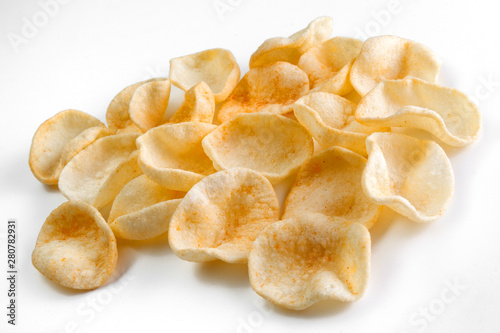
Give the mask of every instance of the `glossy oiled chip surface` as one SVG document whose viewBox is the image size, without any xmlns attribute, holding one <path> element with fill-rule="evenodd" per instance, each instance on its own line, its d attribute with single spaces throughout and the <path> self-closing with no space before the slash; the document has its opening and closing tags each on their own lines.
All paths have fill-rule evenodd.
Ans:
<svg viewBox="0 0 500 333">
<path fill-rule="evenodd" d="M 49 279 L 65 287 L 76 289 L 94 289 L 102 285 L 111 275 L 114 270 L 117 259 L 117 250 L 115 237 L 106 222 L 97 210 L 88 204 L 78 201 L 69 201 L 56 208 L 45 221 L 38 236 L 35 248 L 32 254 L 32 262 L 36 269 Z"/>
<path fill-rule="evenodd" d="M 169 230 L 169 244 L 176 255 L 185 260 L 202 262 L 218 259 L 232 263 L 246 263 L 252 241 L 256 238 L 260 231 L 270 224 L 279 221 L 279 207 L 278 200 L 272 186 L 266 178 L 254 171 L 242 168 L 235 168 L 218 172 L 205 178 L 195 185 L 191 189 L 182 200 L 171 219 Z"/>
</svg>

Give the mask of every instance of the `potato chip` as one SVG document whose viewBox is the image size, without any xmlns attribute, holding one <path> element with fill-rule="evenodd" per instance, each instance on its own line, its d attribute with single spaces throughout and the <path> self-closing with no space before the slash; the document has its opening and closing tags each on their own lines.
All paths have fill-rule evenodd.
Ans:
<svg viewBox="0 0 500 333">
<path fill-rule="evenodd" d="M 242 113 L 265 112 L 271 113 L 284 114 L 293 110 L 293 102 L 309 91 L 309 81 L 306 73 L 296 66 L 285 62 L 277 62 L 265 66 L 253 68 L 245 75 L 228 98 L 221 106 L 218 113 L 218 120 L 222 123 L 229 120 L 238 114 Z"/>
<path fill-rule="evenodd" d="M 219 259 L 231 263 L 245 263 L 252 243 L 262 229 L 279 220 L 279 205 L 277 197 L 272 186 L 268 180 L 257 172 L 243 168 L 236 168 L 218 172 L 205 178 L 191 188 L 177 208 L 171 220 L 169 230 L 169 244 L 176 255 L 185 260 L 201 262 Z"/>
<path fill-rule="evenodd" d="M 72 145 L 83 141 L 78 140 L 70 144 L 73 139 L 77 137 L 86 130 L 93 127 L 98 127 L 105 128 L 105 125 L 96 118 L 90 115 L 80 111 L 70 109 L 62 111 L 50 118 L 40 125 L 35 134 L 32 141 L 29 157 L 29 165 L 34 176 L 42 183 L 52 185 L 58 183 L 59 176 L 64 165 L 62 161 L 70 158 L 74 151 L 68 144 Z"/>
<path fill-rule="evenodd" d="M 186 92 L 184 101 L 176 112 L 172 116 L 168 123 L 195 122 L 212 123 L 215 109 L 215 100 L 212 92 L 207 84 L 202 81 L 190 89 Z"/>
<path fill-rule="evenodd" d="M 138 135 L 133 134 L 119 134 L 105 137 L 98 140 L 76 155 L 64 168 L 61 173 L 59 181 L 59 188 L 62 194 L 66 196 L 69 200 L 80 200 L 92 205 L 94 205 L 100 190 L 106 183 L 110 177 L 117 177 L 112 175 L 117 172 L 120 177 L 126 177 L 125 174 L 130 174 L 120 172 L 120 165 L 128 160 L 132 152 L 136 150 L 136 146 L 135 141 Z M 110 200 L 100 199 L 105 205 Z M 122 186 L 131 179 L 125 179 Z M 115 195 L 120 191 L 115 189 Z M 127 170 L 134 170 L 126 166 Z M 105 196 L 109 199 L 109 195 Z"/>
<path fill-rule="evenodd" d="M 392 126 L 411 127 L 425 130 L 431 133 L 445 143 L 454 146 L 460 146 L 468 144 L 474 141 L 479 137 L 481 130 L 481 115 L 476 105 L 463 93 L 455 89 L 432 84 L 416 78 L 409 78 L 404 80 L 391 80 L 383 82 L 363 97 L 356 110 L 356 119 L 361 123 L 373 126 Z"/>
<path fill-rule="evenodd" d="M 144 132 L 163 123 L 165 112 L 168 105 L 170 93 L 170 81 L 167 79 L 158 79 L 156 80 L 148 81 L 136 88 L 130 101 L 129 110 L 130 119 Z"/>
<path fill-rule="evenodd" d="M 215 172 L 212 162 L 204 152 L 201 143 L 202 139 L 217 126 L 199 122 L 184 122 L 177 124 L 167 124 L 152 129 L 138 138 L 137 143 L 140 150 L 139 163 L 144 173 L 157 183 L 167 188 L 180 191 L 187 191 L 196 183 L 206 176 Z"/>
<path fill-rule="evenodd" d="M 32 254 L 32 262 L 35 268 L 46 277 L 62 286 L 75 289 L 94 289 L 104 284 L 114 271 L 117 260 L 117 249 L 115 237 L 104 219 L 95 208 L 81 201 L 70 201 L 62 204 L 51 213 L 43 225 L 38 236 L 35 248 Z"/>
<path fill-rule="evenodd" d="M 319 17 L 311 22 L 306 28 L 299 31 L 289 37 L 278 37 L 267 39 L 251 56 L 249 66 L 252 68 L 280 61 L 287 62 L 296 65 L 301 55 L 311 48 L 327 40 L 330 36 L 332 32 L 332 19 L 329 17 Z"/>
<path fill-rule="evenodd" d="M 295 217 L 307 213 L 320 213 L 329 217 L 340 219 L 348 223 L 360 223 L 369 229 L 375 223 L 381 212 L 382 207 L 372 202 L 364 195 L 361 182 L 363 171 L 366 165 L 366 159 L 360 155 L 340 147 L 331 147 L 316 154 L 305 164 L 301 168 L 284 204 L 283 219 Z"/>
<path fill-rule="evenodd" d="M 442 148 L 433 141 L 421 140 L 407 135 L 391 133 L 374 133 L 367 138 L 367 149 L 369 156 L 363 175 L 362 182 L 364 192 L 371 200 L 380 205 L 385 205 L 416 222 L 429 222 L 437 219 L 443 214 L 452 198 L 454 187 L 454 178 L 451 164 Z"/>
<path fill-rule="evenodd" d="M 280 306 L 294 310 L 302 310 L 319 301 L 328 300 L 337 300 L 347 302 L 355 301 L 362 297 L 367 285 L 370 269 L 371 243 L 369 231 L 363 225 L 355 223 L 342 228 L 329 218 L 320 214 L 308 214 L 274 223 L 262 231 L 253 243 L 248 261 L 250 283 L 252 287 L 259 295 Z"/>
<path fill-rule="evenodd" d="M 211 49 L 188 55 L 176 58 L 170 60 L 170 79 L 173 85 L 185 91 L 187 91 L 194 86 L 203 81 L 210 87 L 215 99 L 215 104 L 224 101 L 231 93 L 237 84 L 240 77 L 240 69 L 233 54 L 228 50 L 217 48 L 219 49 Z"/>
<path fill-rule="evenodd" d="M 143 240 L 153 238 L 167 232 L 171 217 L 185 193 L 167 189 L 155 183 L 145 175 L 141 175 L 125 185 L 114 201 L 109 216 L 108 222 L 116 237 L 134 240 Z"/>
<path fill-rule="evenodd" d="M 299 58 L 298 66 L 308 75 L 312 91 L 323 91 L 341 95 L 346 94 L 353 89 L 349 79 L 349 74 L 354 60 L 360 52 L 363 42 L 356 39 L 345 37 L 334 37 L 310 49 Z"/>
<path fill-rule="evenodd" d="M 75 156 L 81 151 L 99 139 L 103 137 L 108 136 L 112 134 L 108 128 L 100 126 L 89 128 L 83 131 L 78 135 L 69 141 L 65 146 L 61 154 L 61 165 L 64 166 Z"/>
<path fill-rule="evenodd" d="M 356 59 L 351 69 L 350 80 L 353 86 L 362 97 L 376 86 L 380 82 L 387 80 L 402 79 L 411 76 L 419 78 L 432 83 L 436 83 L 441 63 L 441 62 L 433 52 L 428 47 L 410 40 L 405 39 L 394 36 L 378 36 L 367 39 L 363 45 L 359 55 Z"/>
<path fill-rule="evenodd" d="M 365 139 L 371 133 L 377 131 L 387 131 L 391 129 L 387 128 L 382 128 L 363 126 L 355 120 L 355 115 L 356 105 L 348 100 L 337 95 L 323 92 L 313 92 L 296 101 L 293 107 L 295 116 L 300 123 L 306 128 L 322 147 L 340 146 L 346 148 L 363 155 L 366 155 Z"/>
<path fill-rule="evenodd" d="M 219 170 L 241 167 L 248 168 L 259 172 L 267 178 L 274 184 L 278 183 L 299 169 L 302 164 L 313 155 L 314 145 L 312 138 L 305 128 L 295 121 L 279 115 L 264 113 L 255 113 L 253 114 L 242 114 L 223 124 L 209 134 L 203 139 L 202 144 L 206 154 L 214 163 L 215 168 Z"/>
</svg>

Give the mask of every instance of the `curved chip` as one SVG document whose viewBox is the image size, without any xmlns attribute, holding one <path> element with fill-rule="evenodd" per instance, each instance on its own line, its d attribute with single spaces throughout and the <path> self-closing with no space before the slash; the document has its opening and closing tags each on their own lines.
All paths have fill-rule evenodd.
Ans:
<svg viewBox="0 0 500 333">
<path fill-rule="evenodd" d="M 96 118 L 83 112 L 76 110 L 71 109 L 62 111 L 50 118 L 40 125 L 33 138 L 29 155 L 29 166 L 34 176 L 41 182 L 45 184 L 53 185 L 58 183 L 59 176 L 64 165 L 62 161 L 70 158 L 74 151 L 70 146 L 80 140 L 71 142 L 87 129 L 95 127 L 105 128 L 105 125 Z"/>
<path fill-rule="evenodd" d="M 363 155 L 366 155 L 366 150 L 365 141 L 367 136 L 372 133 L 378 131 L 387 131 L 391 129 L 387 128 L 380 128 L 362 125 L 355 120 L 355 115 L 356 105 L 348 100 L 337 95 L 324 92 L 313 92 L 296 101 L 293 107 L 295 116 L 300 123 L 306 128 L 322 147 L 340 146 L 346 148 Z"/>
<path fill-rule="evenodd" d="M 158 79 L 143 83 L 135 89 L 129 104 L 129 115 L 131 120 L 144 132 L 163 123 L 165 112 L 168 106 L 170 91 L 170 81 L 167 79 Z"/>
<path fill-rule="evenodd" d="M 329 218 L 318 214 L 311 214 L 274 223 L 259 234 L 252 246 L 248 261 L 250 283 L 252 287 L 259 295 L 280 306 L 294 310 L 302 310 L 319 301 L 328 300 L 337 300 L 347 302 L 355 301 L 362 297 L 367 285 L 370 271 L 371 244 L 370 235 L 366 227 L 357 223 L 341 228 Z"/>
<path fill-rule="evenodd" d="M 155 183 L 145 175 L 141 175 L 127 183 L 116 197 L 114 201 L 109 215 L 108 222 L 116 237 L 134 240 L 143 240 L 153 238 L 167 232 L 171 217 L 185 193 L 167 189 Z"/>
<path fill-rule="evenodd" d="M 169 244 L 176 255 L 185 260 L 201 262 L 218 259 L 231 263 L 246 263 L 251 244 L 261 230 L 270 224 L 279 221 L 279 205 L 277 197 L 272 186 L 268 180 L 258 173 L 249 169 L 238 168 L 218 172 L 205 178 L 192 187 L 181 202 L 172 217 L 169 229 Z"/>
<path fill-rule="evenodd" d="M 452 198 L 454 187 L 454 178 L 451 164 L 442 148 L 433 141 L 421 140 L 406 135 L 390 133 L 374 133 L 367 138 L 367 148 L 369 156 L 367 164 L 363 174 L 362 183 L 365 194 L 373 201 L 380 205 L 385 205 L 416 222 L 429 222 L 437 219 L 443 214 Z"/>
<path fill-rule="evenodd" d="M 222 123 L 229 120 L 240 113 L 245 113 L 264 112 L 282 114 L 292 111 L 292 104 L 309 90 L 309 81 L 306 73 L 296 66 L 285 62 L 277 62 L 260 67 L 253 68 L 248 72 L 245 75 L 228 98 L 221 106 L 218 113 L 218 120 Z"/>
<path fill-rule="evenodd" d="M 216 49 L 211 49 L 188 55 L 176 58 L 170 60 L 170 79 L 173 85 L 185 91 L 187 91 L 194 86 L 203 81 L 210 87 L 215 99 L 215 103 L 221 102 L 227 98 L 236 86 L 240 77 L 240 69 L 233 54 L 228 50 L 218 48 Z"/>
<path fill-rule="evenodd" d="M 117 260 L 117 249 L 115 237 L 104 219 L 95 208 L 81 201 L 70 201 L 62 204 L 51 213 L 43 225 L 38 236 L 35 248 L 32 254 L 32 262 L 35 268 L 46 277 L 62 286 L 75 289 L 94 289 L 104 284 L 114 271 Z"/>
<path fill-rule="evenodd" d="M 83 131 L 78 135 L 69 141 L 65 146 L 61 154 L 61 165 L 64 166 L 75 156 L 81 151 L 99 139 L 112 134 L 110 130 L 105 127 L 98 126 L 89 128 Z"/>
<path fill-rule="evenodd" d="M 70 200 L 80 200 L 92 205 L 94 205 L 101 189 L 106 183 L 110 177 L 116 177 L 112 175 L 118 172 L 120 178 L 125 178 L 124 183 L 122 180 L 122 186 L 131 179 L 126 176 L 134 178 L 133 170 L 135 169 L 124 166 L 129 172 L 120 173 L 120 166 L 132 157 L 129 155 L 136 150 L 135 141 L 138 135 L 133 134 L 119 134 L 105 137 L 98 140 L 77 154 L 64 168 L 61 173 L 59 180 L 59 188 L 62 194 Z M 106 195 L 107 200 L 101 199 L 103 204 L 109 203 L 109 196 Z M 119 192 L 115 190 L 115 195 Z M 119 182 L 117 178 L 114 180 Z M 109 186 L 113 188 L 116 186 Z"/>
<path fill-rule="evenodd" d="M 391 80 L 383 82 L 363 97 L 356 110 L 356 119 L 361 123 L 373 126 L 392 126 L 411 127 L 425 130 L 431 133 L 445 143 L 454 146 L 460 146 L 468 144 L 474 141 L 479 137 L 481 130 L 481 115 L 476 105 L 463 93 L 455 89 L 432 84 L 419 79 L 409 78 L 404 80 Z"/>
<path fill-rule="evenodd" d="M 287 62 L 293 64 L 297 64 L 301 55 L 312 47 L 325 41 L 329 38 L 332 32 L 332 19 L 329 17 L 319 17 L 311 22 L 307 27 L 299 31 L 288 37 L 278 37 L 267 39 L 251 56 L 249 64 L 250 68 L 252 68 L 280 61 Z"/>
<path fill-rule="evenodd" d="M 252 114 L 242 114 L 223 124 L 206 136 L 202 142 L 205 153 L 214 162 L 214 166 L 219 170 L 241 167 L 248 168 L 259 172 L 267 178 L 274 184 L 278 183 L 299 169 L 302 164 L 313 155 L 314 145 L 312 138 L 305 128 L 295 121 L 279 115 L 264 113 L 256 113 Z"/>
<path fill-rule="evenodd" d="M 350 76 L 350 80 L 353 86 L 362 97 L 376 86 L 380 82 L 387 80 L 401 79 L 411 76 L 419 78 L 432 83 L 435 83 L 440 70 L 441 62 L 433 52 L 428 47 L 410 40 L 405 39 L 394 36 L 378 36 L 367 39 L 363 45 L 361 50 L 352 67 Z"/>
<path fill-rule="evenodd" d="M 137 143 L 140 151 L 139 160 L 139 164 L 145 174 L 149 176 L 155 182 L 167 188 L 182 191 L 187 191 L 195 184 L 206 176 L 215 172 L 212 162 L 204 152 L 201 142 L 204 137 L 216 127 L 215 125 L 198 122 L 185 122 L 177 124 L 167 124 L 152 129 L 138 138 Z"/>
<path fill-rule="evenodd" d="M 172 116 L 169 121 L 169 123 L 194 122 L 212 123 L 215 109 L 215 100 L 213 94 L 208 85 L 204 82 L 200 82 L 185 93 L 185 99 L 177 111 Z"/>
<path fill-rule="evenodd" d="M 345 37 L 334 37 L 310 49 L 299 58 L 298 66 L 308 75 L 312 91 L 323 91 L 341 95 L 346 94 L 353 89 L 349 79 L 349 73 L 355 58 L 357 57 L 363 44 L 361 40 Z"/>
<path fill-rule="evenodd" d="M 339 147 L 331 147 L 316 154 L 301 168 L 284 204 L 283 219 L 295 217 L 308 213 L 320 213 L 329 217 L 340 219 L 346 223 L 360 223 L 369 229 L 375 223 L 381 212 L 382 207 L 372 202 L 363 192 L 361 180 L 366 163 L 366 159 L 360 155 Z"/>
</svg>

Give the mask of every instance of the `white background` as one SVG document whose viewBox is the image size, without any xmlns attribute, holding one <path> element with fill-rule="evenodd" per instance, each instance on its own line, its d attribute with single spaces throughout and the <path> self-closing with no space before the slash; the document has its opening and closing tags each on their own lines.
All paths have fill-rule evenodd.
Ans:
<svg viewBox="0 0 500 333">
<path fill-rule="evenodd" d="M 281 1 L 219 0 L 197 1 L 93 1 L 75 0 L 59 5 L 54 15 L 47 20 L 39 1 L 0 1 L 0 262 L 1 272 L 6 272 L 5 230 L 8 217 L 18 220 L 18 325 L 14 328 L 6 324 L 7 283 L 0 272 L 0 332 L 7 332 L 201 332 L 275 332 L 279 330 L 329 332 L 500 332 L 500 157 L 500 39 L 500 21 L 494 1 L 451 1 L 399 0 L 394 7 L 390 1 Z M 378 34 L 392 34 L 418 41 L 431 47 L 443 60 L 440 83 L 460 89 L 476 99 L 483 115 L 484 127 L 481 140 L 467 147 L 449 151 L 456 178 L 455 196 L 444 218 L 427 225 L 419 225 L 387 210 L 372 230 L 372 269 L 367 293 L 355 304 L 324 302 L 299 313 L 272 307 L 249 288 L 246 266 L 221 263 L 198 264 L 182 261 L 171 252 L 164 238 L 144 243 L 120 241 L 117 275 L 107 286 L 91 292 L 73 292 L 51 283 L 33 268 L 30 258 L 39 229 L 51 211 L 66 200 L 56 189 L 42 185 L 32 175 L 28 166 L 28 153 L 33 133 L 42 122 L 62 109 L 73 108 L 87 112 L 104 121 L 107 105 L 116 93 L 127 85 L 148 78 L 168 75 L 170 58 L 214 47 L 228 48 L 235 54 L 243 73 L 247 71 L 249 56 L 266 38 L 289 35 L 304 27 L 313 19 L 323 15 L 332 16 L 335 35 L 364 38 Z M 174 88 L 169 111 L 175 110 L 182 101 L 183 93 Z M 30 36 L 23 29 L 27 21 L 40 25 Z M 16 47 L 8 40 L 14 34 L 27 39 Z M 449 284 L 459 284 L 463 289 L 451 290 Z"/>
</svg>

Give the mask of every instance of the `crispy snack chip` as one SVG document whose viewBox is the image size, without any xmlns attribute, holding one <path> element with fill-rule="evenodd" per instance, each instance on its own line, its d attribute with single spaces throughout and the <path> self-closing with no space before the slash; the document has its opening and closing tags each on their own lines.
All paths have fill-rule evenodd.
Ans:
<svg viewBox="0 0 500 333">
<path fill-rule="evenodd" d="M 309 91 L 309 81 L 306 73 L 296 66 L 285 62 L 276 62 L 260 67 L 253 68 L 249 71 L 245 75 L 228 98 L 221 106 L 218 113 L 218 120 L 222 123 L 229 120 L 238 114 L 242 113 L 265 112 L 283 114 L 292 111 L 293 102 Z"/>
<path fill-rule="evenodd" d="M 99 139 L 112 134 L 110 130 L 106 127 L 98 126 L 89 128 L 83 131 L 78 135 L 69 141 L 65 146 L 61 154 L 61 165 L 64 166 L 75 156 L 81 151 Z"/>
<path fill-rule="evenodd" d="M 346 148 L 363 155 L 366 155 L 366 150 L 365 141 L 367 136 L 372 133 L 378 131 L 387 131 L 391 129 L 387 128 L 380 128 L 360 125 L 355 119 L 355 115 L 356 105 L 348 100 L 344 98 L 334 94 L 323 92 L 313 92 L 297 100 L 293 107 L 295 116 L 300 123 L 306 128 L 322 147 L 340 146 Z"/>
<path fill-rule="evenodd" d="M 364 42 L 356 39 L 345 37 L 334 37 L 310 49 L 299 58 L 298 66 L 308 75 L 312 91 L 324 91 L 340 95 L 346 94 L 353 89 L 349 79 L 349 73 L 355 58 L 357 57 Z"/>
<path fill-rule="evenodd" d="M 100 206 L 106 204 L 115 197 L 106 193 L 100 195 L 100 191 L 103 187 L 113 191 L 114 195 L 118 194 L 120 187 L 124 185 L 131 179 L 137 176 L 137 169 L 128 164 L 134 162 L 134 155 L 130 156 L 136 149 L 135 141 L 138 135 L 133 133 L 127 134 L 119 134 L 105 137 L 98 140 L 77 154 L 64 168 L 61 173 L 59 180 L 59 188 L 62 194 L 66 196 L 69 200 L 80 200 L 92 205 Z M 120 171 L 121 167 L 125 168 L 126 172 Z M 97 198 L 100 204 L 96 205 Z M 132 162 L 127 161 L 132 158 Z M 101 195 L 104 197 L 98 199 Z"/>
<path fill-rule="evenodd" d="M 146 82 L 137 87 L 134 92 L 130 101 L 129 108 L 129 115 L 131 120 L 144 132 L 163 123 L 164 114 L 168 106 L 170 91 L 170 81 L 167 79 L 159 79 Z"/>
<path fill-rule="evenodd" d="M 257 293 L 268 300 L 280 306 L 295 310 L 302 310 L 319 301 L 326 300 L 337 300 L 350 302 L 358 300 L 363 294 L 367 285 L 370 268 L 371 244 L 370 235 L 365 226 L 355 223 L 342 228 L 329 218 L 320 214 L 309 214 L 294 218 L 280 221 L 271 225 L 259 234 L 252 246 L 248 261 L 250 284 Z"/>
<path fill-rule="evenodd" d="M 411 76 L 419 78 L 432 83 L 436 82 L 441 64 L 441 62 L 433 52 L 427 47 L 413 41 L 394 36 L 378 36 L 367 39 L 363 45 L 360 54 L 356 59 L 351 69 L 350 80 L 352 84 L 359 94 L 363 96 L 376 86 L 381 81 L 397 79 L 401 79 Z"/>
<path fill-rule="evenodd" d="M 367 164 L 363 174 L 362 183 L 365 194 L 373 201 L 380 205 L 385 205 L 416 222 L 429 222 L 437 219 L 443 214 L 452 198 L 454 187 L 454 178 L 451 164 L 442 148 L 433 141 L 422 140 L 405 135 L 392 133 L 374 133 L 367 138 L 367 149 L 369 156 Z"/>
<path fill-rule="evenodd" d="M 218 172 L 205 178 L 195 185 L 191 189 L 182 200 L 171 219 L 169 230 L 169 244 L 176 255 L 185 260 L 201 262 L 218 259 L 231 263 L 242 263 L 246 262 L 252 242 L 263 228 L 279 220 L 279 205 L 277 197 L 272 186 L 268 180 L 257 172 L 243 168 L 236 168 Z"/>
<path fill-rule="evenodd" d="M 35 268 L 46 277 L 62 286 L 75 289 L 94 289 L 104 284 L 113 273 L 117 260 L 117 249 L 115 237 L 104 219 L 95 208 L 81 201 L 70 201 L 62 204 L 51 213 L 43 225 L 38 236 L 35 248 L 32 254 L 32 262 Z"/>
<path fill-rule="evenodd" d="M 195 122 L 212 123 L 215 109 L 215 100 L 212 92 L 207 84 L 202 81 L 188 90 L 185 94 L 185 99 L 177 111 L 172 116 L 168 123 Z"/>
<path fill-rule="evenodd" d="M 356 110 L 356 119 L 361 123 L 373 126 L 392 126 L 411 127 L 425 130 L 431 133 L 445 143 L 454 146 L 460 146 L 471 143 L 479 137 L 481 129 L 481 116 L 477 107 L 464 93 L 452 88 L 444 87 L 414 78 L 410 78 L 402 80 L 391 80 L 383 82 L 363 97 Z"/>
<path fill-rule="evenodd" d="M 308 213 L 320 213 L 329 217 L 349 223 L 360 223 L 369 229 L 376 222 L 382 207 L 372 202 L 364 195 L 361 182 L 363 171 L 366 165 L 366 159 L 360 155 L 340 147 L 331 147 L 316 154 L 301 168 L 285 202 L 283 215 L 283 219 L 295 217 Z"/>
<path fill-rule="evenodd" d="M 62 111 L 50 118 L 40 125 L 35 134 L 32 141 L 29 157 L 29 165 L 34 176 L 42 183 L 53 185 L 58 183 L 60 173 L 66 163 L 81 149 L 80 145 L 84 146 L 89 144 L 89 140 L 81 133 L 91 128 L 97 127 L 105 130 L 105 125 L 96 118 L 88 114 L 77 110 L 70 109 Z"/>
<path fill-rule="evenodd" d="M 116 197 L 110 212 L 108 222 L 116 237 L 135 240 L 143 240 L 153 238 L 167 232 L 171 217 L 185 193 L 167 189 L 155 183 L 145 175 L 141 175 L 127 183 Z"/>
<path fill-rule="evenodd" d="M 297 64 L 301 55 L 311 48 L 327 40 L 330 36 L 332 32 L 332 19 L 329 17 L 319 17 L 311 22 L 306 28 L 299 31 L 289 37 L 278 37 L 267 39 L 251 56 L 249 66 L 252 68 L 280 61 L 288 62 L 292 64 Z"/>
<path fill-rule="evenodd" d="M 233 54 L 229 50 L 221 49 L 210 49 L 204 51 L 176 58 L 170 60 L 170 79 L 173 85 L 178 87 L 183 90 L 187 91 L 194 86 L 203 81 L 209 86 L 214 96 L 216 103 L 224 101 L 230 94 L 237 84 L 240 77 L 240 69 Z"/>
<path fill-rule="evenodd" d="M 204 152 L 201 142 L 204 137 L 216 127 L 215 125 L 198 122 L 185 122 L 177 124 L 167 124 L 152 129 L 137 139 L 137 144 L 140 151 L 139 160 L 139 164 L 145 174 L 149 176 L 155 182 L 167 188 L 180 191 L 187 191 L 195 184 L 206 176 L 215 172 L 212 162 Z"/>
<path fill-rule="evenodd" d="M 304 127 L 295 121 L 279 115 L 264 113 L 255 113 L 253 114 L 242 114 L 223 124 L 209 134 L 203 139 L 202 144 L 206 154 L 214 163 L 215 169 L 220 170 L 242 167 L 251 169 L 259 172 L 267 178 L 274 184 L 278 183 L 299 169 L 302 164 L 313 155 L 314 145 L 312 138 Z"/>
</svg>

